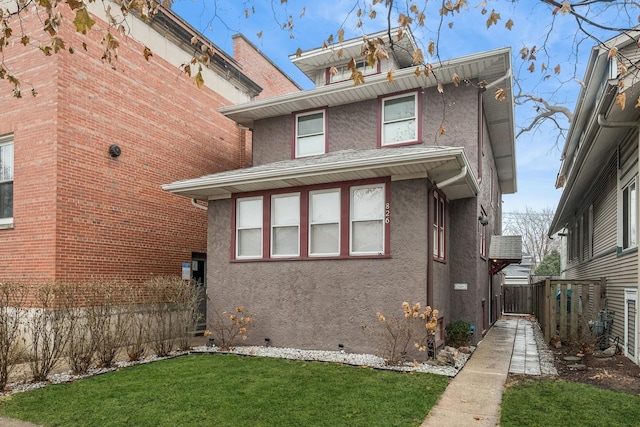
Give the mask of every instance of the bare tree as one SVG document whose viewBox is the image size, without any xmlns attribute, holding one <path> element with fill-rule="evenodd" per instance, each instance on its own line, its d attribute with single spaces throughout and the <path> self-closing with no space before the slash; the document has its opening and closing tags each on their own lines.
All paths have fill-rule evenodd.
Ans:
<svg viewBox="0 0 640 427">
<path fill-rule="evenodd" d="M 517 135 L 536 129 L 543 123 L 550 123 L 558 130 L 556 138 L 562 138 L 572 119 L 571 112 L 574 96 L 562 99 L 566 88 L 577 89 L 582 75 L 581 53 L 595 45 L 604 46 L 604 41 L 620 34 L 631 39 L 636 38 L 640 2 L 628 0 L 536 0 L 478 0 L 473 5 L 467 0 L 416 0 L 412 2 L 393 0 L 346 0 L 342 2 L 289 2 L 285 0 L 247 0 L 231 4 L 217 0 L 205 0 L 191 7 L 198 8 L 203 29 L 211 28 L 233 31 L 243 28 L 242 19 L 258 20 L 261 25 L 274 24 L 291 38 L 291 52 L 296 51 L 297 40 L 308 39 L 311 26 L 305 20 L 318 20 L 329 8 L 332 13 L 317 38 L 313 45 L 334 48 L 338 58 L 341 51 L 340 46 L 345 37 L 355 37 L 387 28 L 391 41 L 410 31 L 415 34 L 421 48 L 412 54 L 417 74 L 440 79 L 439 68 L 445 55 L 455 56 L 461 43 L 471 44 L 482 50 L 481 38 L 489 34 L 502 43 L 512 43 L 516 54 L 516 103 L 521 112 Z M 21 69 L 13 69 L 10 55 L 21 55 L 21 49 L 37 49 L 46 57 L 57 54 L 70 54 L 88 46 L 73 46 L 61 30 L 63 20 L 72 21 L 77 33 L 98 35 L 103 49 L 95 54 L 109 66 L 118 67 L 118 45 L 126 38 L 133 38 L 128 20 L 132 15 L 150 23 L 165 9 L 173 7 L 171 0 L 143 0 L 132 2 L 116 0 L 46 0 L 0 0 L 0 78 L 9 81 L 15 97 L 22 97 Z M 204 85 L 201 69 L 208 66 L 215 49 L 210 43 L 193 37 L 193 59 L 177 66 L 191 77 L 198 86 Z M 368 61 L 383 61 L 390 55 L 389 50 L 400 49 L 400 45 L 382 46 L 375 40 L 364 40 L 363 53 Z M 612 49 L 609 56 L 619 61 L 619 79 L 640 74 L 637 62 Z M 354 64 L 351 77 L 355 84 L 366 84 L 365 80 Z M 104 22 L 94 18 L 95 4 L 102 5 Z M 464 31 L 472 35 L 465 41 L 451 41 Z M 146 46 L 140 53 L 148 60 L 154 53 Z M 504 96 L 504 89 L 492 87 L 498 100 Z M 639 105 L 632 100 L 619 99 L 620 109 L 627 103 Z M 31 87 L 31 94 L 37 95 L 36 83 L 23 82 Z M 483 82 L 461 82 L 482 87 Z M 261 30 L 255 35 L 260 39 L 266 34 Z M 527 26 L 532 19 L 536 21 L 534 26 Z M 393 80 L 392 70 L 387 79 Z M 233 8 L 237 15 L 228 13 Z"/>
<path fill-rule="evenodd" d="M 503 227 L 505 235 L 518 235 L 522 236 L 523 250 L 532 257 L 533 269 L 554 249 L 559 249 L 559 241 L 550 238 L 547 234 L 555 212 L 550 208 L 545 208 L 540 210 L 536 210 L 526 206 L 524 212 L 515 211 L 511 212 L 505 212 L 503 215 Z"/>
</svg>

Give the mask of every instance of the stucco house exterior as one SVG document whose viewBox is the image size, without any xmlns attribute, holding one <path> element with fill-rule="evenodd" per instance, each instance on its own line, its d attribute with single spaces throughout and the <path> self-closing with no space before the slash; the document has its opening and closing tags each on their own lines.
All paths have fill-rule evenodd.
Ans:
<svg viewBox="0 0 640 427">
<path fill-rule="evenodd" d="M 639 30 L 609 40 L 602 45 L 594 47 L 591 53 L 569 133 L 562 154 L 562 162 L 556 186 L 564 188 L 548 235 L 560 232 L 564 235 L 563 277 L 567 279 L 588 280 L 606 279 L 606 309 L 614 311 L 611 339 L 618 338 L 624 352 L 633 361 L 638 362 L 638 208 L 638 176 L 640 109 L 634 107 L 640 94 L 640 85 L 636 74 L 632 71 L 640 55 L 638 48 Z M 616 48 L 618 54 L 609 59 L 611 48 Z M 621 108 L 622 97 L 626 98 L 625 108 Z M 628 68 L 630 72 L 622 73 L 623 67 Z"/>
<path fill-rule="evenodd" d="M 460 318 L 474 324 L 478 341 L 500 313 L 500 282 L 493 280 L 501 260 L 491 260 L 488 255 L 494 236 L 501 234 L 501 195 L 516 192 L 514 132 L 510 49 L 501 49 L 442 62 L 432 74 L 416 76 L 411 54 L 417 46 L 409 33 L 391 48 L 387 31 L 369 36 L 368 40 L 384 39 L 390 57 L 370 68 L 361 55 L 362 39 L 348 40 L 337 46 L 306 51 L 289 57 L 316 85 L 314 89 L 223 107 L 221 113 L 253 132 L 253 167 L 174 182 L 163 187 L 170 192 L 208 203 L 208 272 L 209 318 L 240 304 L 254 314 L 255 326 L 245 343 L 263 345 L 267 337 L 273 346 L 318 349 L 376 352 L 376 344 L 366 329 L 376 323 L 376 311 L 388 315 L 401 312 L 402 302 L 429 304 L 440 311 L 438 339 L 441 344 L 446 323 Z M 355 86 L 346 64 L 352 59 L 366 82 Z M 494 91 L 503 87 L 506 99 L 499 101 Z M 395 69 L 392 82 L 387 78 L 390 69 Z"/>
<path fill-rule="evenodd" d="M 12 96 L 12 86 L 4 79 L 0 86 L 0 280 L 29 282 L 82 281 L 94 278 L 116 278 L 137 282 L 155 275 L 181 275 L 182 263 L 192 263 L 203 279 L 206 253 L 207 214 L 203 209 L 160 189 L 165 182 L 247 166 L 251 161 L 251 135 L 219 112 L 218 108 L 257 99 L 263 89 L 252 77 L 267 85 L 269 94 L 295 92 L 300 88 L 241 36 L 234 38 L 238 59 L 226 54 L 171 11 L 161 8 L 149 23 L 130 14 L 126 21 L 129 34 L 113 34 L 119 43 L 117 63 L 102 63 L 101 30 L 107 29 L 104 4 L 88 4 L 96 25 L 85 36 L 75 31 L 71 11 L 60 5 L 64 16 L 59 30 L 67 46 L 75 47 L 75 54 L 64 51 L 47 58 L 37 49 L 12 41 L 2 52 L 9 69 L 19 71 L 25 94 L 19 99 Z M 201 90 L 178 68 L 206 44 L 212 60 L 203 70 L 205 85 Z M 34 40 L 42 35 L 42 22 L 35 12 L 12 17 Z M 38 96 L 29 95 L 27 83 L 35 86 Z M 252 60 L 250 70 L 243 70 L 242 60 Z M 153 53 L 147 60 L 142 53 L 146 46 Z M 196 48 L 190 42 L 194 36 L 200 41 Z M 261 75 L 270 75 L 269 81 L 261 80 Z"/>
</svg>

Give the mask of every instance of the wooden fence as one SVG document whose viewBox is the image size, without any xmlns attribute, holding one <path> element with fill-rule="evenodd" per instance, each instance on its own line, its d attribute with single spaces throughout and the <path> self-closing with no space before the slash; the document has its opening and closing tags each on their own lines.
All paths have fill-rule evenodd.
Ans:
<svg viewBox="0 0 640 427">
<path fill-rule="evenodd" d="M 602 306 L 605 289 L 605 280 L 556 280 L 546 279 L 531 285 L 531 313 L 535 315 L 542 329 L 546 343 L 557 333 L 563 341 L 578 341 L 583 333 L 589 333 L 589 320 L 595 320 Z"/>
<path fill-rule="evenodd" d="M 503 285 L 503 312 L 511 314 L 530 314 L 533 312 L 532 301 L 532 285 L 528 284 L 508 284 Z"/>
</svg>

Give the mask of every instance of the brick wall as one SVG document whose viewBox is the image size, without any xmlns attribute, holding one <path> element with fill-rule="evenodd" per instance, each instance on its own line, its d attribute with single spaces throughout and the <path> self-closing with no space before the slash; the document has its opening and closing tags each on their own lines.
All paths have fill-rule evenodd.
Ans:
<svg viewBox="0 0 640 427">
<path fill-rule="evenodd" d="M 18 70 L 26 70 L 19 78 L 35 85 L 39 93 L 37 97 L 12 98 L 6 80 L 0 86 L 0 135 L 13 132 L 15 136 L 14 229 L 0 230 L 0 279 L 67 280 L 110 276 L 137 281 L 155 275 L 180 274 L 181 263 L 191 261 L 191 252 L 206 252 L 206 212 L 192 206 L 189 200 L 163 191 L 162 184 L 244 166 L 247 155 L 241 151 L 241 129 L 216 111 L 228 101 L 206 87 L 200 90 L 171 63 L 158 56 L 145 60 L 142 54 L 143 47 L 130 38 L 120 37 L 116 70 L 101 61 L 100 33 L 94 30 L 86 36 L 74 32 L 71 19 L 65 19 L 61 33 L 68 46 L 74 46 L 75 54 L 65 52 L 49 57 L 16 44 L 4 54 Z M 111 158 L 107 150 L 111 144 L 119 145 L 123 153 L 117 158 Z M 22 25 L 38 27 L 31 14 Z"/>
<path fill-rule="evenodd" d="M 286 93 L 301 91 L 300 87 L 284 74 L 250 42 L 241 33 L 233 36 L 234 59 L 243 65 L 242 71 L 255 82 L 263 88 L 258 98 L 266 98 Z"/>
</svg>

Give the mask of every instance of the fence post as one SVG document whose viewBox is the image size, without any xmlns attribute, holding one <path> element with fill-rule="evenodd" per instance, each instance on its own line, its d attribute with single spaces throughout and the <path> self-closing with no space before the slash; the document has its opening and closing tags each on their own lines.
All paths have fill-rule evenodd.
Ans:
<svg viewBox="0 0 640 427">
<path fill-rule="evenodd" d="M 549 342 L 551 338 L 551 322 L 555 323 L 555 313 L 552 313 L 551 308 L 550 298 L 551 288 L 550 279 L 546 278 L 544 283 L 543 292 L 543 298 L 542 305 L 543 309 L 542 316 L 545 320 L 545 328 L 544 330 L 545 342 Z"/>
<path fill-rule="evenodd" d="M 577 341 L 578 337 L 578 324 L 579 304 L 582 293 L 583 287 L 576 284 L 572 284 L 572 288 L 571 303 L 570 307 L 571 311 L 570 316 L 570 336 L 572 341 Z"/>
</svg>

